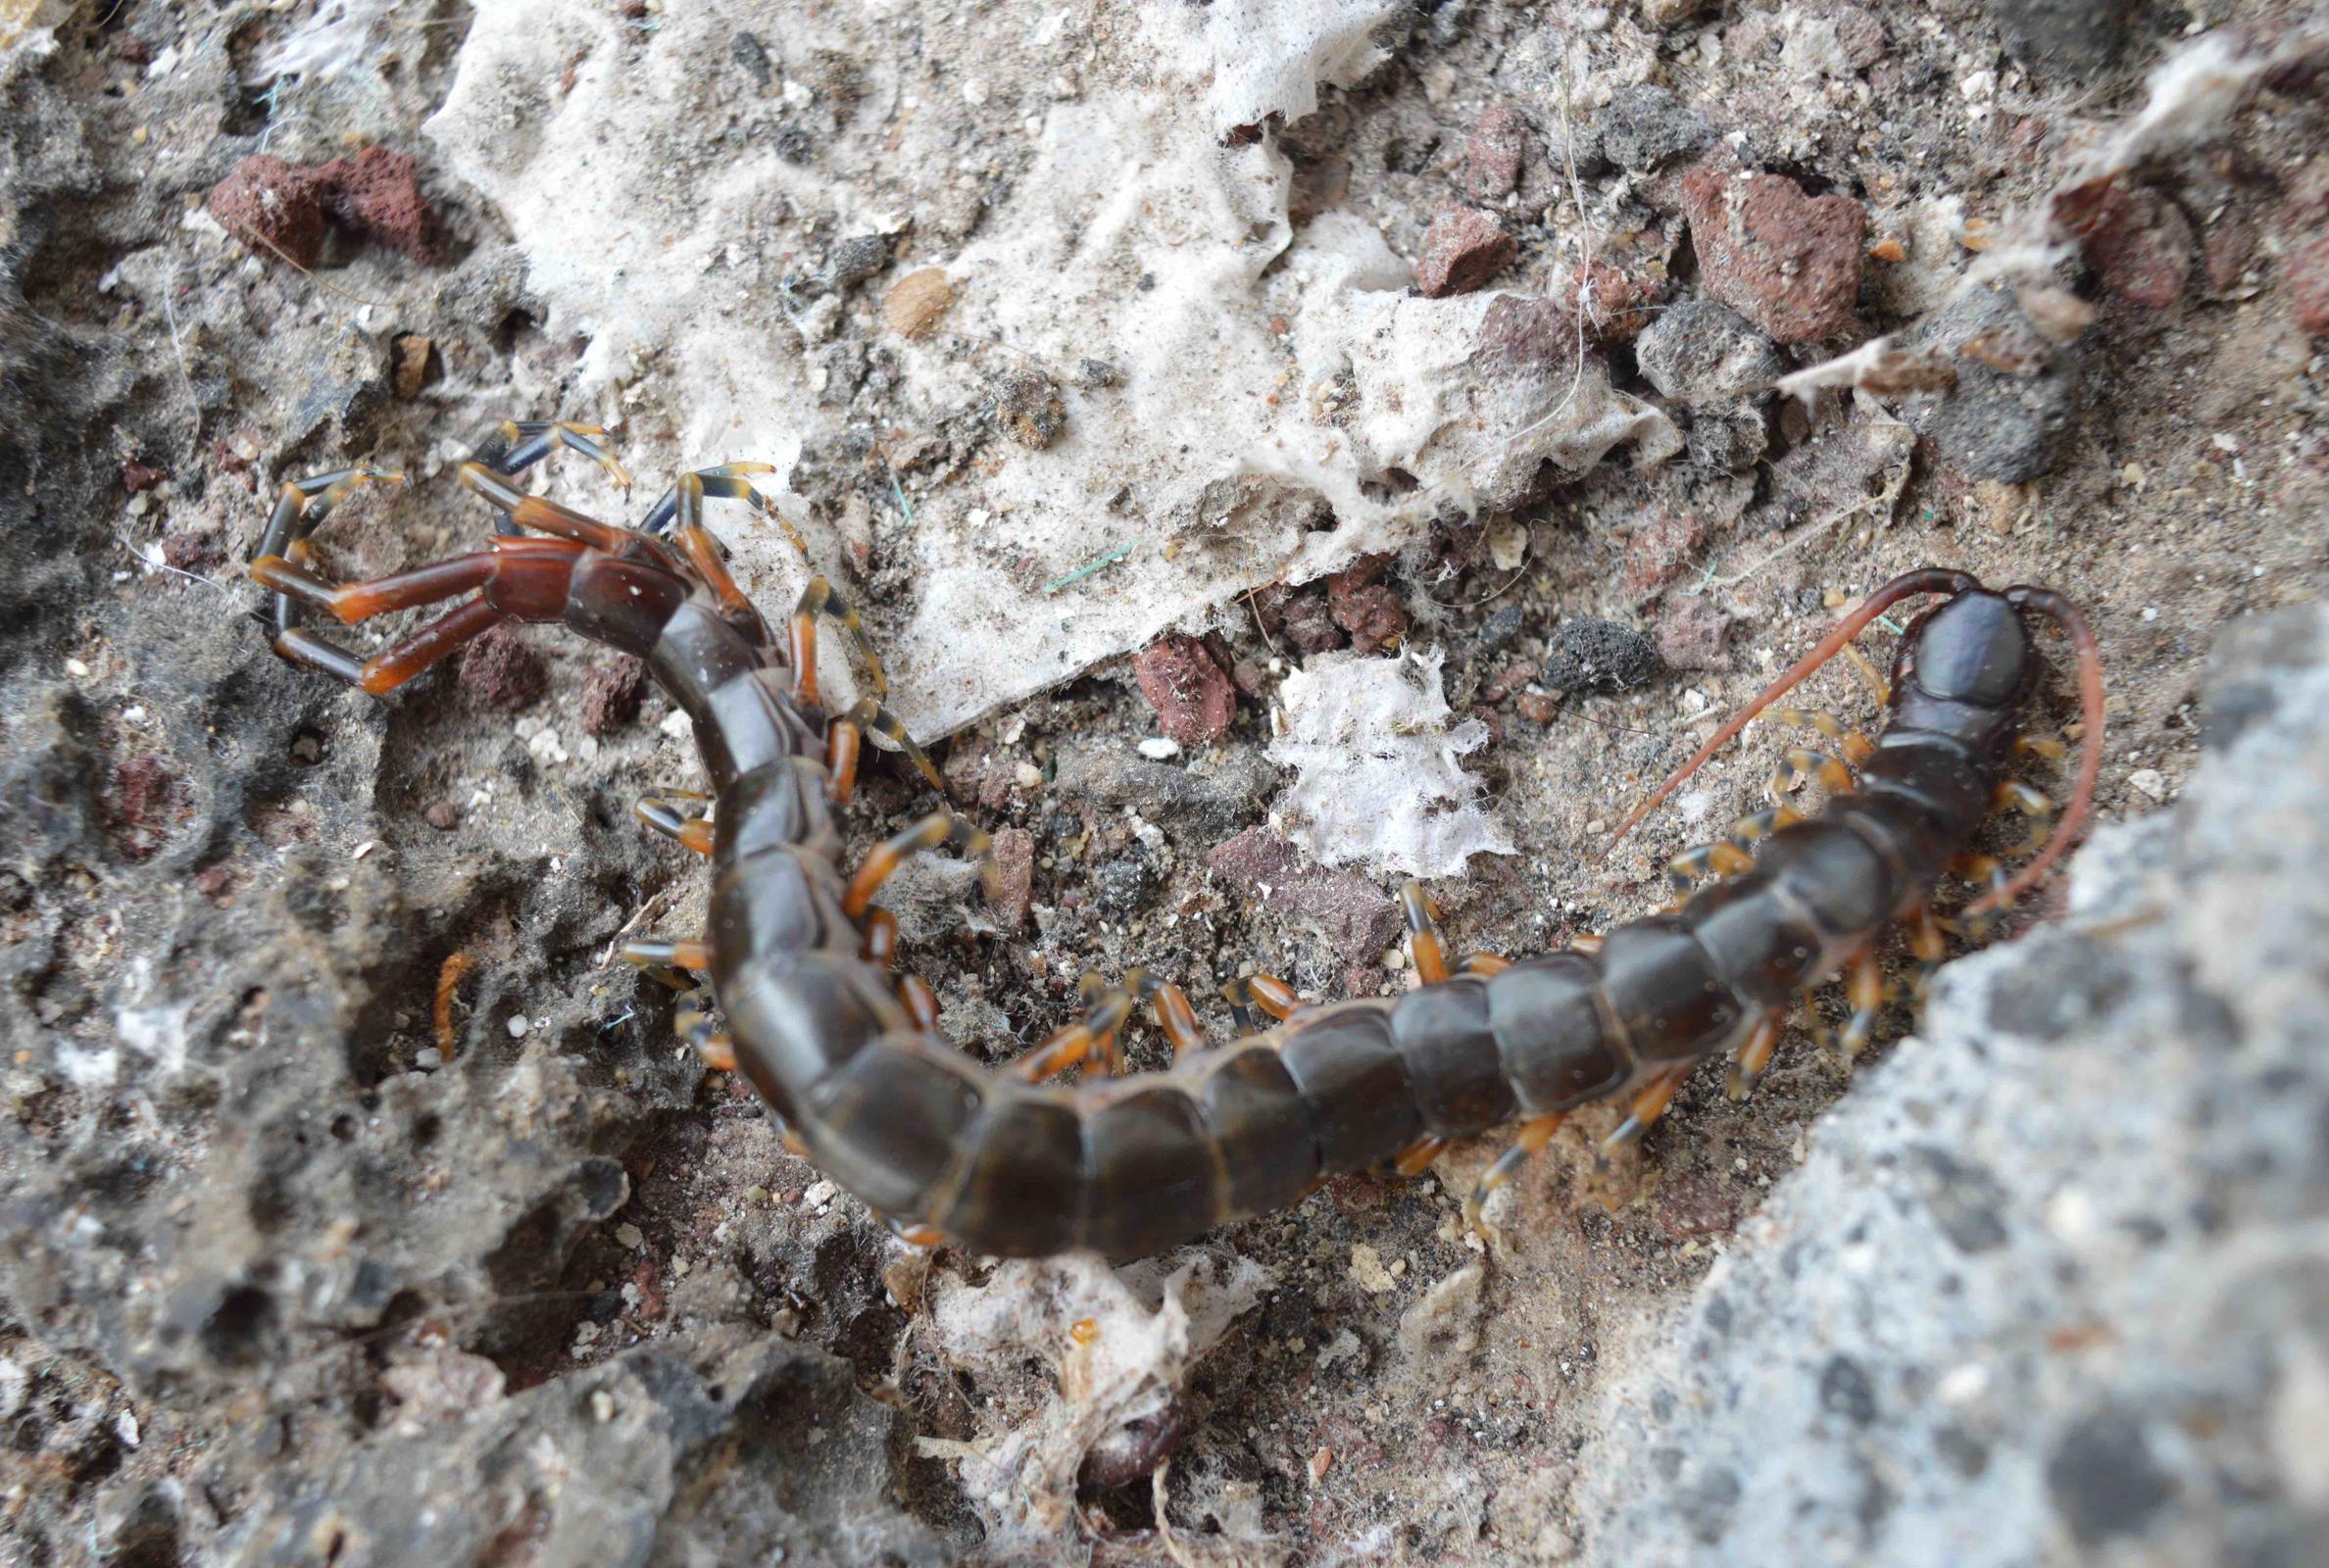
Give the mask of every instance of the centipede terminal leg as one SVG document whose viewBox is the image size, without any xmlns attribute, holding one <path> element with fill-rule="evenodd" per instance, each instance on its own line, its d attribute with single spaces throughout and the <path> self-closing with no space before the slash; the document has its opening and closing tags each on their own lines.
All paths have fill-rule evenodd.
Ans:
<svg viewBox="0 0 2329 1568">
<path fill-rule="evenodd" d="M 562 604 L 582 549 L 565 541 L 510 540 L 506 545 L 374 579 L 336 585 L 322 580 L 299 560 L 280 555 L 263 555 L 252 563 L 251 577 L 277 594 L 275 650 L 284 657 L 377 695 L 396 689 L 495 625 L 517 616 L 500 605 Z M 298 625 L 298 607 L 305 605 L 327 610 L 346 625 L 385 613 L 423 607 L 480 588 L 485 591 L 389 647 L 365 659 Z"/>
</svg>

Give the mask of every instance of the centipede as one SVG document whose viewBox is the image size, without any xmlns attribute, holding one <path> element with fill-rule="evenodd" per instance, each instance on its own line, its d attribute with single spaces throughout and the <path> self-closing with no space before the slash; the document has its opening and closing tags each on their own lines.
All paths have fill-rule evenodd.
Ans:
<svg viewBox="0 0 2329 1568">
<path fill-rule="evenodd" d="M 629 489 L 628 475 L 586 424 L 507 422 L 459 466 L 458 483 L 498 513 L 488 548 L 369 580 L 334 584 L 317 570 L 311 535 L 358 488 L 402 476 L 359 466 L 283 484 L 249 572 L 273 598 L 260 613 L 277 655 L 376 696 L 394 691 L 496 623 L 545 623 L 636 658 L 691 726 L 706 788 L 640 800 L 641 821 L 710 860 L 709 919 L 701 936 L 631 941 L 623 956 L 680 991 L 674 1025 L 714 1068 L 741 1073 L 780 1123 L 788 1144 L 910 1241 L 999 1256 L 1155 1254 L 1238 1220 L 1289 1207 L 1341 1172 L 1418 1169 L 1452 1142 L 1516 1123 L 1518 1134 L 1464 1200 L 1468 1219 L 1582 1106 L 1623 1102 L 1604 1152 L 1643 1137 L 1694 1068 L 1727 1057 L 1731 1093 L 1743 1097 L 1769 1063 L 1785 1018 L 1817 988 L 1841 976 L 1852 1011 L 1839 1039 L 1857 1050 L 1888 994 L 1878 947 L 1898 927 L 1928 966 L 1948 940 L 1933 900 L 1950 877 L 1988 885 L 1952 918 L 1969 930 L 2020 899 L 2078 839 L 2089 815 L 2104 751 L 2104 685 L 2096 638 L 2078 607 L 2040 586 L 1990 590 L 1964 571 L 1925 566 L 1884 583 L 1629 812 L 1602 855 L 1759 714 L 1809 729 L 1824 744 L 1787 752 L 1770 807 L 1671 863 L 1673 903 L 1544 956 L 1452 955 L 1421 886 L 1400 890 L 1416 986 L 1401 995 L 1308 1004 L 1280 978 L 1250 973 L 1224 988 L 1240 1033 L 1210 1040 L 1183 989 L 1144 971 L 1083 984 L 1081 1017 L 1008 1064 L 986 1065 L 947 1040 L 928 985 L 898 970 L 898 926 L 874 899 L 901 862 L 945 845 L 993 866 L 986 833 L 943 807 L 882 841 L 845 871 L 842 824 L 867 746 L 902 755 L 944 800 L 939 771 L 886 704 L 886 680 L 854 610 L 817 575 L 777 630 L 737 584 L 704 517 L 710 500 L 736 501 L 802 541 L 751 482 L 769 466 L 739 462 L 683 474 L 633 527 L 607 523 L 520 487 L 520 472 L 560 448 L 583 454 Z M 1776 703 L 1895 606 L 1929 600 L 1899 639 L 1875 734 Z M 2032 617 L 2064 634 L 2079 666 L 2080 762 L 2064 808 L 2013 777 L 2019 753 L 2067 754 L 2024 722 L 2046 671 Z M 347 623 L 451 602 L 435 619 L 366 658 L 315 630 L 311 612 Z M 820 626 L 850 633 L 867 694 L 832 712 L 817 679 Z M 1169 1067 L 1125 1075 L 1115 1040 L 1143 1009 L 1174 1051 Z M 2029 850 L 2016 870 L 1975 847 L 2001 806 L 2032 819 Z M 1791 787 L 1811 778 L 1826 786 L 1816 810 L 1797 811 Z"/>
</svg>

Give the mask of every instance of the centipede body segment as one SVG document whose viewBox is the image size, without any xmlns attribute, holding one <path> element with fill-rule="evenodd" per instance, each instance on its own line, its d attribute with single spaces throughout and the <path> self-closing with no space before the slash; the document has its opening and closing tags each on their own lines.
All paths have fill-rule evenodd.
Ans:
<svg viewBox="0 0 2329 1568">
<path fill-rule="evenodd" d="M 1676 906 L 1562 952 L 1521 958 L 1448 953 L 1421 889 L 1402 893 L 1421 987 L 1403 996 L 1306 1006 L 1284 982 L 1256 973 L 1227 988 L 1245 1034 L 1208 1044 L 1184 995 L 1154 976 L 1087 987 L 1085 1019 L 1048 1040 L 1021 1071 L 984 1066 L 942 1037 L 927 987 L 892 973 L 896 929 L 872 899 L 902 858 L 945 843 L 982 857 L 986 835 L 951 810 L 934 813 L 844 871 L 839 818 L 865 741 L 900 751 L 935 784 L 936 769 L 881 702 L 879 665 L 866 655 L 875 694 L 840 716 L 825 712 L 816 675 L 820 618 L 857 619 L 818 578 L 776 634 L 728 575 L 701 518 L 707 500 L 738 500 L 772 517 L 741 463 L 685 475 L 633 530 L 521 492 L 514 476 L 560 445 L 625 476 L 585 426 L 513 425 L 460 478 L 502 514 L 488 549 L 371 582 L 334 586 L 308 565 L 307 536 L 355 486 L 396 476 L 359 467 L 284 486 L 251 574 L 273 594 L 266 618 L 279 654 L 376 694 L 390 691 L 502 619 L 555 623 L 639 659 L 693 726 L 710 801 L 669 794 L 639 803 L 644 821 L 711 858 L 710 927 L 700 938 L 636 943 L 631 957 L 688 989 L 680 1028 L 714 1062 L 740 1070 L 824 1173 L 909 1233 L 994 1254 L 1153 1253 L 1236 1219 L 1287 1206 L 1336 1173 L 1396 1164 L 1412 1170 L 1446 1143 L 1518 1120 L 1522 1135 L 1471 1198 L 1471 1211 L 1581 1104 L 1621 1100 L 1629 1111 L 1608 1145 L 1640 1137 L 1696 1065 L 1727 1054 L 1738 1093 L 1765 1069 L 1785 1012 L 1808 989 L 1851 970 L 1849 1036 L 1861 1037 L 1884 989 L 1867 955 L 1889 924 L 1909 919 L 1919 958 L 1939 957 L 1929 899 L 1966 856 L 1999 798 L 2044 820 L 2007 777 L 2042 662 L 2028 625 L 2033 614 L 2058 623 L 2077 651 L 2085 727 L 2081 767 L 2067 811 L 2019 872 L 1998 866 L 1968 914 L 1989 915 L 2030 886 L 2081 828 L 2102 755 L 2102 684 L 2092 634 L 2078 611 L 2044 588 L 1986 589 L 1965 573 L 1927 567 L 1886 583 L 1628 817 L 1620 836 L 1687 773 L 1891 605 L 1937 597 L 1903 638 L 1875 737 L 1789 710 L 1824 746 L 1787 767 L 1831 787 L 1816 815 L 1778 805 L 1674 868 L 1693 892 Z M 1169 1070 L 1058 1083 L 1052 1073 L 1112 1058 L 1116 1032 L 1145 1007 L 1176 1050 Z M 305 624 L 314 610 L 345 622 L 453 600 L 440 619 L 367 659 Z"/>
</svg>

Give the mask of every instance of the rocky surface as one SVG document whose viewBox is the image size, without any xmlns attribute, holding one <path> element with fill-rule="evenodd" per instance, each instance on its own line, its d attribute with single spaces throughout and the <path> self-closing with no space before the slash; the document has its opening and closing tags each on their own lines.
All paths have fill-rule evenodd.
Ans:
<svg viewBox="0 0 2329 1568">
<path fill-rule="evenodd" d="M 1013 8 L 554 5 L 0 5 L 0 1560 L 47 1564 L 356 1561 L 1678 1561 L 1931 1552 L 1978 1509 L 1999 1556 L 2315 1558 L 2318 1309 L 2297 1297 L 2315 1075 L 2278 1043 L 2315 982 L 2290 793 L 2298 652 L 2251 652 L 2207 710 L 2234 750 L 2161 829 L 2200 757 L 2202 658 L 2222 625 L 2323 596 L 2321 96 L 2303 7 L 2126 8 L 2114 56 L 2014 55 L 2022 7 L 1759 4 Z M 1595 1162 L 1614 1108 L 1586 1110 L 1496 1200 L 1494 1246 L 1465 1235 L 1457 1205 L 1505 1140 L 1451 1148 L 1416 1181 L 1355 1177 L 1143 1270 L 913 1252 L 787 1148 L 748 1093 L 678 1048 L 669 994 L 613 957 L 624 936 L 699 928 L 703 864 L 635 824 L 634 800 L 698 781 L 684 727 L 633 664 L 546 627 L 498 638 L 382 703 L 280 663 L 241 572 L 283 481 L 361 463 L 412 480 L 351 497 L 314 542 L 319 570 L 364 577 L 478 547 L 492 523 L 449 470 L 508 417 L 603 424 L 637 491 L 568 453 L 527 481 L 594 515 L 634 518 L 684 468 L 743 457 L 808 548 L 738 504 L 712 519 L 771 614 L 818 569 L 861 615 L 959 808 L 994 830 L 1005 885 L 991 908 L 956 861 L 920 861 L 886 891 L 945 1026 L 976 1059 L 1003 1062 L 1079 1014 L 1078 979 L 1142 966 L 1186 987 L 1209 1033 L 1233 1027 L 1219 986 L 1261 967 L 1315 999 L 1407 986 L 1391 887 L 1423 850 L 1455 951 L 1534 954 L 1656 907 L 1664 858 L 1756 807 L 1787 732 L 1752 729 L 1606 862 L 1590 858 L 1633 799 L 1874 582 L 1926 562 L 2059 588 L 2093 614 L 2111 691 L 2101 814 L 2145 836 L 2098 841 L 2077 913 L 2050 884 L 1854 1077 L 1798 1026 L 1750 1105 L 1694 1077 L 1640 1150 Z M 1499 269 L 1475 290 L 1423 299 L 1412 263 L 1451 205 L 1494 222 Z M 1706 172 L 1838 219 L 1809 251 L 1728 209 L 1698 224 L 1689 182 Z M 853 854 L 932 808 L 920 780 L 873 753 L 849 817 Z M 1133 656 L 1160 639 L 1201 662 L 1186 741 L 1164 736 Z M 265 158 L 336 188 L 268 215 L 212 196 Z M 1762 1360 L 1726 1359 L 1712 1300 L 1760 1288 Z M 1759 333 L 1703 362 L 1672 351 L 1719 309 Z M 1867 692 L 1840 663 L 1801 697 L 1861 722 Z M 1707 1395 L 1734 1393 L 1773 1412 L 1747 1440 Z M 1144 1023 L 1122 1041 L 1136 1067 L 1170 1054 Z M 827 630 L 829 690 L 866 667 Z"/>
<path fill-rule="evenodd" d="M 2172 810 L 2101 833 L 2079 856 L 2062 920 L 1948 968 L 1917 1031 L 1817 1127 L 1803 1160 L 1683 1304 L 1636 1330 L 1648 1353 L 1602 1394 L 1593 1437 L 1578 1455 L 1586 1559 L 1606 1563 L 1700 1560 L 1978 1565 L 2079 1560 L 2312 1562 L 2329 1548 L 2329 1064 L 2318 1048 L 2329 1023 L 2329 897 L 2319 873 L 2329 855 L 2317 805 L 2329 783 L 2329 612 L 2315 608 L 2241 622 L 2226 630 L 2202 700 L 2208 751 Z"/>
</svg>

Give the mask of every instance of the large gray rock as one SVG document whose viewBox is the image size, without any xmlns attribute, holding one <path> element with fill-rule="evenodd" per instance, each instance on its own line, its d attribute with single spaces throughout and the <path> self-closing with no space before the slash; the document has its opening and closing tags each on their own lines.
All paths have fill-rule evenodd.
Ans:
<svg viewBox="0 0 2329 1568">
<path fill-rule="evenodd" d="M 1587 1559 L 1607 1563 L 1751 1562 L 1998 1565 L 2069 1560 L 2290 1563 L 2329 1561 L 2329 887 L 2319 873 L 2329 842 L 2329 614 L 2317 608 L 2237 625 L 2221 640 L 2211 691 L 2210 755 L 2175 810 L 2101 831 L 2076 858 L 2070 914 L 1945 970 L 1924 1025 L 1817 1127 L 1811 1152 L 1678 1313 L 1644 1336 L 1632 1374 L 1608 1388 L 1598 1435 L 1577 1460 Z"/>
<path fill-rule="evenodd" d="M 423 1370 L 401 1386 L 419 1406 L 424 1389 L 446 1399 L 321 1464 L 293 1449 L 272 1469 L 272 1494 L 228 1531 L 222 1560 L 239 1564 L 433 1565 L 493 1561 L 552 1565 L 791 1561 L 820 1564 L 930 1564 L 944 1559 L 935 1536 L 891 1502 L 893 1431 L 905 1418 L 857 1393 L 845 1361 L 748 1331 L 720 1330 L 642 1347 L 605 1364 L 503 1397 L 497 1374 L 467 1383 Z"/>
</svg>

